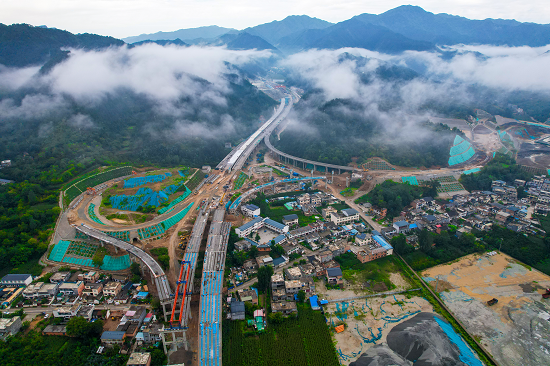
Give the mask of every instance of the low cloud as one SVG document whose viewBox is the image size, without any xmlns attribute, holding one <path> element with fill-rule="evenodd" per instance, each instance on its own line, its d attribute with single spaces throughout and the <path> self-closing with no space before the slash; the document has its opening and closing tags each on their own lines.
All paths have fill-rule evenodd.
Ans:
<svg viewBox="0 0 550 366">
<path fill-rule="evenodd" d="M 230 115 L 225 114 L 220 116 L 219 122 L 214 128 L 211 124 L 207 124 L 203 122 L 198 122 L 186 120 L 177 120 L 172 127 L 172 128 L 165 133 L 166 138 L 174 139 L 187 138 L 200 137 L 204 139 L 221 139 L 227 136 L 233 135 L 236 131 L 236 123 Z"/>
<path fill-rule="evenodd" d="M 26 95 L 19 103 L 11 98 L 4 99 L 0 101 L 0 116 L 5 119 L 16 119 L 14 118 L 29 120 L 42 119 L 52 115 L 52 114 L 64 112 L 68 106 L 67 102 L 60 96 L 54 96 L 39 94 L 35 94 L 31 95 Z"/>
<path fill-rule="evenodd" d="M 99 51 L 87 51 L 80 49 L 71 49 L 69 57 L 54 67 L 46 75 L 39 73 L 40 67 L 33 67 L 17 69 L 0 66 L 0 91 L 6 91 L 6 95 L 28 94 L 21 100 L 11 96 L 0 100 L 0 114 L 3 118 L 38 119 L 64 114 L 70 125 L 83 129 L 94 128 L 98 124 L 88 115 L 71 113 L 75 106 L 86 109 L 102 108 L 101 104 L 111 98 L 126 94 L 139 96 L 156 115 L 164 118 L 177 120 L 174 130 L 190 136 L 201 136 L 207 138 L 217 135 L 209 124 L 219 122 L 223 133 L 235 132 L 234 121 L 229 121 L 227 117 L 218 113 L 228 106 L 227 97 L 232 91 L 226 74 L 236 73 L 233 67 L 271 56 L 270 51 L 235 51 L 220 47 L 182 47 L 170 45 L 145 44 L 137 47 L 113 47 Z"/>
<path fill-rule="evenodd" d="M 9 91 L 18 89 L 24 86 L 31 81 L 38 71 L 39 71 L 40 67 L 12 68 L 9 68 L 4 66 L 0 64 L 0 90 L 5 90 Z"/>
<path fill-rule="evenodd" d="M 70 125 L 71 125 L 79 129 L 91 129 L 96 127 L 96 126 L 92 118 L 88 115 L 81 114 L 78 114 L 71 116 L 68 121 Z"/>
<path fill-rule="evenodd" d="M 281 65 L 288 70 L 292 79 L 300 80 L 311 88 L 321 92 L 303 101 L 294 117 L 295 122 L 288 126 L 291 130 L 314 134 L 322 133 L 307 123 L 308 119 L 321 118 L 312 114 L 326 102 L 336 99 L 346 99 L 353 102 L 352 106 L 338 105 L 336 112 L 353 117 L 357 123 L 376 121 L 379 129 L 387 133 L 389 144 L 430 139 L 430 132 L 419 127 L 419 123 L 439 113 L 425 109 L 427 105 L 444 106 L 471 105 L 477 100 L 470 90 L 472 84 L 492 89 L 496 95 L 517 91 L 550 92 L 550 74 L 546 71 L 550 65 L 550 46 L 538 48 L 522 47 L 468 46 L 460 45 L 444 48 L 444 52 L 423 52 L 411 51 L 398 55 L 387 55 L 362 49 L 312 50 L 295 54 L 282 61 Z M 405 72 L 406 68 L 417 71 L 417 76 L 411 78 L 393 77 L 391 72 Z M 351 136 L 350 140 L 365 140 L 366 136 Z M 454 52 L 454 56 L 448 59 L 449 52 Z M 332 120 L 332 124 L 341 123 Z"/>
</svg>

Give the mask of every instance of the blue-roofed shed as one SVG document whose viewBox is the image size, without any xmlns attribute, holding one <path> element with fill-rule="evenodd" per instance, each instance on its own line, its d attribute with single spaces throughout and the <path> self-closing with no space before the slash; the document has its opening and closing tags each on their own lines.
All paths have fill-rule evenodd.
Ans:
<svg viewBox="0 0 550 366">
<path fill-rule="evenodd" d="M 148 295 L 150 293 L 146 292 L 139 292 L 136 296 L 137 299 L 145 299 Z"/>
<path fill-rule="evenodd" d="M 243 239 L 249 242 L 250 243 L 252 244 L 250 245 L 257 246 L 260 244 L 255 241 L 249 238 L 246 237 L 244 238 Z"/>
<path fill-rule="evenodd" d="M 311 296 L 309 299 L 311 306 L 313 310 L 320 310 L 320 307 L 318 303 L 318 298 L 315 294 L 315 296 Z"/>
<path fill-rule="evenodd" d="M 285 257 L 281 256 L 281 257 L 273 259 L 273 263 L 272 261 L 274 267 L 281 266 L 279 265 L 284 265 L 287 261 Z"/>
<path fill-rule="evenodd" d="M 385 249 L 388 250 L 393 250 L 393 248 L 385 239 L 378 235 L 376 235 L 372 237 L 377 243 Z"/>
<path fill-rule="evenodd" d="M 296 214 L 289 214 L 291 215 L 287 215 L 283 216 L 283 220 L 288 221 L 290 221 L 298 219 L 298 215 Z"/>
<path fill-rule="evenodd" d="M 106 331 L 102 333 L 101 337 L 101 341 L 108 341 L 106 342 L 113 341 L 122 341 L 124 338 L 125 332 L 123 331 Z"/>
</svg>

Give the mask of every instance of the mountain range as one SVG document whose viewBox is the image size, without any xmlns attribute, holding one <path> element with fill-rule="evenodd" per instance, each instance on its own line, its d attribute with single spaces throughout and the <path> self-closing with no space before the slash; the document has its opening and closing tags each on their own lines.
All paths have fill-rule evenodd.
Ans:
<svg viewBox="0 0 550 366">
<path fill-rule="evenodd" d="M 248 49 L 271 50 L 277 55 L 290 54 L 311 49 L 336 49 L 346 47 L 358 47 L 390 54 L 397 54 L 407 50 L 426 51 L 437 50 L 437 46 L 459 44 L 486 44 L 504 46 L 525 46 L 538 47 L 550 44 L 550 24 L 523 23 L 513 20 L 494 19 L 474 20 L 447 14 L 433 14 L 417 6 L 404 5 L 380 14 L 362 14 L 336 24 L 304 15 L 288 17 L 280 21 L 275 21 L 242 30 L 212 26 L 177 30 L 173 32 L 160 32 L 118 39 L 90 34 L 74 34 L 53 28 L 34 27 L 24 24 L 0 25 L 0 64 L 8 66 L 21 66 L 44 63 L 63 47 L 98 49 L 126 43 L 137 45 L 152 42 L 160 44 L 225 46 L 230 49 L 239 50 Z"/>
<path fill-rule="evenodd" d="M 335 49 L 345 47 L 360 47 L 382 52 L 397 53 L 407 50 L 430 50 L 440 45 L 465 44 L 481 44 L 540 47 L 550 43 L 550 24 L 523 23 L 513 20 L 493 19 L 475 20 L 443 13 L 439 14 L 428 12 L 418 6 L 404 5 L 380 14 L 362 14 L 336 24 L 304 15 L 298 16 L 290 16 L 282 20 L 247 28 L 241 31 L 217 27 L 217 30 L 227 29 L 226 33 L 239 34 L 246 33 L 259 37 L 273 46 L 264 48 L 276 48 L 286 54 L 314 48 Z M 203 27 L 162 33 L 166 40 L 178 38 L 188 43 L 224 44 L 221 33 L 215 41 L 204 41 L 212 37 L 212 27 Z M 140 35 L 141 39 L 158 39 L 159 33 L 148 35 Z M 187 30 L 194 38 L 185 38 L 180 35 Z M 136 37 L 129 37 L 122 40 L 132 43 Z M 256 38 L 252 43 L 257 43 Z"/>
</svg>

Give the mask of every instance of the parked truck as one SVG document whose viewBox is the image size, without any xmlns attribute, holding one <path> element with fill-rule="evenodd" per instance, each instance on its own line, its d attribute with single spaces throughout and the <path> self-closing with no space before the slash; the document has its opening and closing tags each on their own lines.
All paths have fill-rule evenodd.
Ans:
<svg viewBox="0 0 550 366">
<path fill-rule="evenodd" d="M 487 302 L 488 305 L 491 306 L 496 305 L 494 304 L 498 303 L 498 299 L 494 298 L 488 301 Z"/>
</svg>

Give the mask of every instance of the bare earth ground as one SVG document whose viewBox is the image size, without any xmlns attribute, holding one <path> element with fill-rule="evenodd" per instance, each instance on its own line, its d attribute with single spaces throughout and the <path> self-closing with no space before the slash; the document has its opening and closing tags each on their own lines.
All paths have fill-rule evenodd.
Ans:
<svg viewBox="0 0 550 366">
<path fill-rule="evenodd" d="M 502 145 L 495 131 L 489 134 L 476 133 L 474 142 L 479 146 L 482 146 L 482 149 L 488 152 L 493 152 L 498 150 Z"/>
<path fill-rule="evenodd" d="M 451 310 L 480 341 L 483 346 L 490 352 L 501 366 L 526 365 L 550 365 L 550 322 L 546 319 L 550 318 L 550 300 L 541 299 L 542 290 L 550 286 L 550 277 L 540 272 L 523 265 L 505 254 L 498 254 L 491 257 L 474 254 L 465 257 L 454 263 L 437 266 L 423 272 L 423 277 L 434 288 L 439 276 L 438 290 L 442 299 Z M 498 298 L 498 304 L 489 307 L 486 302 L 493 298 Z"/>
<path fill-rule="evenodd" d="M 327 304 L 325 314 L 331 325 L 338 325 L 345 322 L 346 329 L 342 332 L 334 335 L 337 350 L 341 364 L 346 365 L 355 360 L 363 353 L 372 346 L 385 343 L 388 334 L 394 326 L 406 320 L 420 312 L 433 312 L 431 305 L 423 298 L 415 296 L 397 295 L 391 296 L 343 301 Z M 344 290 L 327 290 L 323 282 L 316 282 L 316 291 L 320 299 L 333 300 L 365 295 L 371 292 L 361 290 L 359 285 L 352 286 L 348 284 L 344 285 Z M 410 284 L 398 273 L 390 273 L 390 280 L 396 286 L 395 291 L 411 288 Z"/>
<path fill-rule="evenodd" d="M 396 295 L 383 298 L 375 298 L 361 299 L 327 304 L 325 314 L 331 325 L 337 325 L 342 322 L 346 323 L 346 328 L 343 332 L 333 335 L 336 341 L 335 345 L 341 365 L 346 365 L 355 360 L 369 348 L 386 342 L 386 337 L 393 327 L 420 312 L 433 312 L 431 305 L 423 298 L 414 296 L 409 299 L 403 295 Z"/>
</svg>

